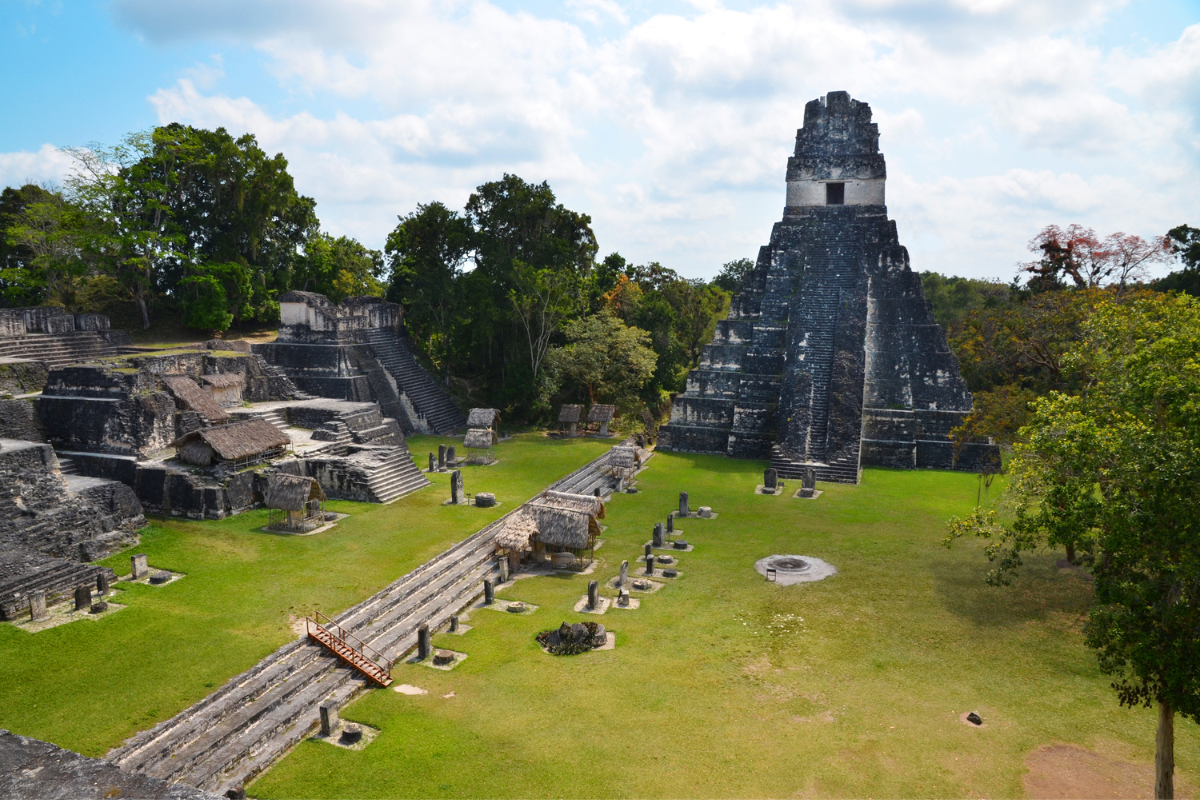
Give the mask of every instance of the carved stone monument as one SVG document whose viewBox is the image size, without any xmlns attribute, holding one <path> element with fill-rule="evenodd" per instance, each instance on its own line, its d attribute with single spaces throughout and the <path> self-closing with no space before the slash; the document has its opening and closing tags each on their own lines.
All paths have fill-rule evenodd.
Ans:
<svg viewBox="0 0 1200 800">
<path fill-rule="evenodd" d="M 645 557 L 645 574 L 648 576 L 652 576 L 654 572 L 654 559 L 653 555 L 647 554 Z"/>
<path fill-rule="evenodd" d="M 97 575 L 97 591 L 100 598 L 103 598 L 110 590 L 109 576 L 107 572 L 102 572 Z"/>
<path fill-rule="evenodd" d="M 91 602 L 91 590 L 89 585 L 83 585 L 76 588 L 74 595 L 75 610 L 77 611 L 90 608 Z"/>
<path fill-rule="evenodd" d="M 457 466 L 455 446 L 452 445 L 447 448 L 446 458 L 447 466 Z"/>
<path fill-rule="evenodd" d="M 644 548 L 644 557 L 648 557 L 652 556 L 653 547 L 651 543 L 647 543 Z"/>
<path fill-rule="evenodd" d="M 681 492 L 679 496 L 679 515 L 686 518 L 690 514 L 688 492 Z"/>
<path fill-rule="evenodd" d="M 509 579 L 509 562 L 507 557 L 502 556 L 497 559 L 499 574 L 499 583 L 506 583 Z"/>
<path fill-rule="evenodd" d="M 422 624 L 418 629 L 418 635 L 417 658 L 420 661 L 424 661 L 430 656 L 431 650 L 431 636 L 428 624 Z"/>
<path fill-rule="evenodd" d="M 439 445 L 437 460 L 438 470 L 441 471 L 446 468 L 446 459 L 447 449 L 445 445 Z"/>
<path fill-rule="evenodd" d="M 449 622 L 449 632 L 454 633 L 458 632 L 459 624 L 459 619 L 458 615 L 451 615 Z"/>
<path fill-rule="evenodd" d="M 432 473 L 436 471 L 436 459 L 434 454 L 430 451 L 428 462 L 428 472 Z"/>
<path fill-rule="evenodd" d="M 814 496 L 816 479 L 816 470 L 810 467 L 803 470 L 802 477 L 802 483 L 800 493 L 801 498 L 811 498 Z"/>
<path fill-rule="evenodd" d="M 620 607 L 628 607 L 630 604 L 630 594 L 628 589 L 621 589 L 618 596 L 617 603 Z"/>
<path fill-rule="evenodd" d="M 136 580 L 148 574 L 147 554 L 138 554 L 131 557 L 131 579 Z"/>
<path fill-rule="evenodd" d="M 587 607 L 592 610 L 597 609 L 599 605 L 599 581 L 593 580 L 588 583 L 588 594 Z"/>
<path fill-rule="evenodd" d="M 460 470 L 453 470 L 451 473 L 451 503 L 456 505 L 464 503 L 465 499 L 462 474 Z"/>
<path fill-rule="evenodd" d="M 920 275 L 913 271 L 885 204 L 886 169 L 870 107 L 842 91 L 808 102 L 786 174 L 786 200 L 782 218 L 732 302 L 728 319 L 718 322 L 712 343 L 704 348 L 698 368 L 689 373 L 686 392 L 674 398 L 670 422 L 659 431 L 659 447 L 670 451 L 718 453 L 740 458 L 770 459 L 782 478 L 799 478 L 805 465 L 816 468 L 819 480 L 857 483 L 862 466 L 977 470 L 998 463 L 998 448 L 983 442 L 969 443 L 957 453 L 948 433 L 970 413 L 973 403 L 954 356 L 923 295 Z"/>
<path fill-rule="evenodd" d="M 330 737 L 338 725 L 339 720 L 338 707 L 334 702 L 327 702 L 319 706 L 321 736 Z"/>
<path fill-rule="evenodd" d="M 666 524 L 666 533 L 669 535 L 674 533 L 674 528 L 675 510 L 668 513 Z"/>
<path fill-rule="evenodd" d="M 30 594 L 30 607 L 31 621 L 36 622 L 44 620 L 48 617 L 45 592 L 41 591 L 36 591 Z"/>
<path fill-rule="evenodd" d="M 484 605 L 492 605 L 494 602 L 494 586 L 491 580 L 487 580 L 485 579 L 483 583 L 484 591 Z"/>
<path fill-rule="evenodd" d="M 661 547 L 665 546 L 665 537 L 662 523 L 656 523 L 653 532 L 653 539 L 652 541 L 653 547 Z"/>
<path fill-rule="evenodd" d="M 618 587 L 624 587 L 628 582 L 628 576 L 629 564 L 628 560 L 624 560 L 621 565 L 619 578 L 618 581 Z"/>
<path fill-rule="evenodd" d="M 766 493 L 774 494 L 776 492 L 778 484 L 778 475 L 776 470 L 772 468 L 769 468 L 764 471 L 764 489 Z"/>
</svg>

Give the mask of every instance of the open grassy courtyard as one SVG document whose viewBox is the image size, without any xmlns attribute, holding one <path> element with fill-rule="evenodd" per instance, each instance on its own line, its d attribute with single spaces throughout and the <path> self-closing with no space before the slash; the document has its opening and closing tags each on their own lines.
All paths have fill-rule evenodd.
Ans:
<svg viewBox="0 0 1200 800">
<path fill-rule="evenodd" d="M 590 576 L 524 578 L 502 595 L 541 606 L 528 617 L 475 610 L 466 635 L 437 634 L 433 644 L 470 654 L 451 673 L 405 663 L 394 670 L 395 683 L 421 686 L 424 696 L 375 689 L 343 710 L 343 717 L 380 728 L 379 737 L 358 753 L 307 740 L 249 788 L 258 797 L 835 797 L 1024 796 L 1025 757 L 1044 744 L 1073 743 L 1117 759 L 1149 764 L 1154 753 L 1154 712 L 1121 709 L 1080 636 L 1091 588 L 1076 572 L 1056 569 L 1057 553 L 1034 557 L 1016 586 L 997 590 L 983 585 L 984 560 L 975 542 L 942 549 L 945 519 L 974 506 L 977 482 L 972 474 L 867 470 L 859 487 L 822 484 L 825 494 L 813 502 L 781 497 L 755 496 L 762 463 L 663 453 L 640 475 L 641 494 L 616 496 L 610 506 L 597 580 L 613 578 L 622 559 L 634 559 L 682 490 L 719 513 L 718 519 L 679 522 L 696 551 L 679 556 L 680 577 L 630 611 L 613 609 L 599 618 L 571 612 Z M 617 649 L 569 657 L 545 656 L 533 639 L 540 629 L 590 618 L 617 633 Z M 754 560 L 772 554 L 810 555 L 832 562 L 840 573 L 822 582 L 786 587 L 768 584 L 753 569 Z M 1194 723 L 1178 722 L 1176 749 L 1179 776 L 1185 783 L 1200 767 L 1200 740 Z M 987 727 L 974 729 L 958 718 L 969 709 L 981 712 Z"/>
<path fill-rule="evenodd" d="M 184 573 L 187 577 L 161 587 L 121 583 L 112 601 L 127 607 L 100 620 L 80 620 L 34 634 L 0 623 L 0 727 L 99 757 L 135 732 L 175 715 L 295 636 L 289 622 L 316 609 L 330 615 L 350 607 L 605 451 L 613 442 L 596 440 L 554 441 L 532 432 L 499 444 L 497 466 L 464 468 L 466 491 L 494 491 L 502 505 L 491 509 L 441 506 L 449 496 L 449 475 L 431 475 L 434 484 L 388 506 L 330 501 L 328 509 L 351 514 L 330 531 L 300 537 L 263 533 L 267 511 L 253 511 L 221 521 L 154 520 L 143 532 L 140 546 L 104 561 L 121 575 L 130 573 L 129 553 L 147 553 L 151 566 Z M 413 437 L 408 442 L 419 465 L 439 443 L 461 444 L 461 440 Z"/>
</svg>

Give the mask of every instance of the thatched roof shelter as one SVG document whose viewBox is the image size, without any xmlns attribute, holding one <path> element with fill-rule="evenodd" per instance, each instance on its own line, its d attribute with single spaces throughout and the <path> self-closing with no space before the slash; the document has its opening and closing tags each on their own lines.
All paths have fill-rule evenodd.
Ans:
<svg viewBox="0 0 1200 800">
<path fill-rule="evenodd" d="M 182 406 L 186 410 L 197 412 L 210 422 L 224 422 L 230 420 L 230 415 L 206 392 L 202 390 L 196 382 L 186 375 L 162 375 L 161 380 L 168 390 Z"/>
<path fill-rule="evenodd" d="M 469 410 L 467 418 L 467 428 L 477 428 L 492 429 L 497 427 L 500 422 L 500 416 L 497 409 L 489 408 L 473 408 Z"/>
<path fill-rule="evenodd" d="M 537 529 L 536 539 L 543 544 L 577 550 L 583 550 L 591 547 L 595 539 L 600 533 L 600 525 L 591 513 L 561 507 L 529 504 L 526 508 L 529 514 L 534 518 Z"/>
<path fill-rule="evenodd" d="M 560 415 L 558 421 L 561 423 L 579 423 L 582 413 L 582 405 L 563 405 L 560 410 Z"/>
<path fill-rule="evenodd" d="M 496 444 L 498 440 L 495 432 L 489 429 L 475 428 L 471 428 L 464 437 L 464 446 L 469 449 L 487 449 Z"/>
<path fill-rule="evenodd" d="M 616 413 L 616 406 L 605 404 L 593 404 L 588 412 L 587 419 L 588 423 L 600 423 L 611 422 Z"/>
<path fill-rule="evenodd" d="M 326 495 L 316 478 L 283 474 L 270 476 L 265 499 L 266 508 L 288 511 L 303 511 L 311 500 L 326 501 Z"/>
<path fill-rule="evenodd" d="M 577 494 L 546 490 L 530 501 L 530 505 L 537 505 L 562 508 L 575 511 L 582 511 L 590 514 L 598 519 L 603 519 L 605 515 L 605 507 L 601 498 L 590 495 Z"/>
<path fill-rule="evenodd" d="M 636 469 L 638 458 L 634 447 L 617 446 L 610 449 L 607 462 L 609 466 L 624 469 Z"/>
<path fill-rule="evenodd" d="M 263 419 L 255 417 L 245 421 L 191 432 L 173 442 L 171 446 L 181 451 L 180 456 L 190 463 L 205 465 L 214 457 L 221 461 L 243 461 L 286 448 L 291 444 L 290 438 L 272 424 Z M 199 460 L 205 450 L 204 445 L 211 454 L 209 460 Z"/>
<path fill-rule="evenodd" d="M 507 518 L 503 527 L 496 535 L 495 542 L 501 547 L 508 550 L 518 552 L 529 548 L 531 539 L 538 533 L 537 523 L 532 514 L 528 513 L 528 506 L 523 506 Z"/>
<path fill-rule="evenodd" d="M 244 379 L 242 375 L 237 373 L 219 373 L 201 376 L 201 383 L 210 386 L 223 389 L 244 386 Z"/>
</svg>

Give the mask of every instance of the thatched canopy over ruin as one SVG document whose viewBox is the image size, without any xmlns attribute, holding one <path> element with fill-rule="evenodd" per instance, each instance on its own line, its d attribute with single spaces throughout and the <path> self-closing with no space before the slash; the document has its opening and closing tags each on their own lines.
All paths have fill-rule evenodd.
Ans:
<svg viewBox="0 0 1200 800">
<path fill-rule="evenodd" d="M 535 521 L 537 528 L 536 540 L 543 544 L 578 550 L 588 549 L 600 533 L 600 525 L 594 516 L 587 512 L 562 507 L 530 504 L 526 508 Z"/>
<path fill-rule="evenodd" d="M 303 511 L 311 500 L 326 501 L 326 495 L 316 478 L 283 474 L 270 476 L 265 499 L 266 508 L 288 511 Z"/>
<path fill-rule="evenodd" d="M 473 428 L 467 432 L 464 438 L 464 446 L 469 449 L 487 449 L 497 443 L 497 437 L 494 431 L 487 429 Z"/>
<path fill-rule="evenodd" d="M 598 423 L 611 422 L 616 413 L 616 406 L 607 404 L 593 404 L 588 412 L 587 421 L 590 423 Z"/>
<path fill-rule="evenodd" d="M 562 405 L 558 421 L 561 423 L 579 423 L 582 413 L 582 405 Z"/>
<path fill-rule="evenodd" d="M 215 374 L 201 376 L 201 383 L 216 388 L 224 389 L 229 388 L 239 387 L 244 385 L 244 379 L 242 375 L 237 373 L 219 373 Z"/>
<path fill-rule="evenodd" d="M 223 422 L 230 419 L 230 415 L 206 392 L 202 390 L 198 384 L 189 377 L 184 375 L 162 375 L 162 382 L 184 409 L 196 412 L 211 422 Z"/>
<path fill-rule="evenodd" d="M 191 463 L 204 465 L 211 461 L 194 460 L 193 456 L 199 456 L 204 450 L 199 445 L 206 445 L 211 451 L 212 456 L 221 461 L 240 461 L 262 456 L 288 447 L 291 443 L 290 438 L 272 424 L 260 418 L 252 418 L 245 421 L 191 432 L 173 442 L 171 446 L 180 451 L 181 458 Z"/>
<path fill-rule="evenodd" d="M 468 411 L 467 424 L 468 428 L 482 428 L 486 429 L 498 427 L 500 421 L 500 416 L 497 409 L 489 408 L 473 408 Z"/>
<path fill-rule="evenodd" d="M 631 470 L 637 467 L 638 458 L 634 447 L 617 446 L 612 448 L 609 452 L 608 457 L 608 465 L 612 467 Z"/>
<path fill-rule="evenodd" d="M 523 506 L 508 517 L 503 527 L 495 537 L 497 545 L 505 549 L 518 552 L 529 548 L 531 539 L 538 533 L 536 520 L 528 511 L 528 506 Z"/>
<path fill-rule="evenodd" d="M 603 519 L 605 515 L 605 507 L 601 498 L 590 495 L 577 494 L 546 490 L 529 502 L 533 505 L 537 505 L 562 508 L 570 510 L 586 512 L 599 519 Z"/>
</svg>

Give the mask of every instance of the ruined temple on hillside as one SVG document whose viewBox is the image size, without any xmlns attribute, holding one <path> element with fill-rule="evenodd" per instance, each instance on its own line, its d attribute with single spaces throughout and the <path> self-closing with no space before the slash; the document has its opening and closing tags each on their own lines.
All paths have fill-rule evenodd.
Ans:
<svg viewBox="0 0 1200 800">
<path fill-rule="evenodd" d="M 720 321 L 713 342 L 704 348 L 700 366 L 689 374 L 686 393 L 675 397 L 669 424 L 660 429 L 659 447 L 676 451 L 718 453 L 745 458 L 770 458 L 781 476 L 795 478 L 811 466 L 821 480 L 857 482 L 862 466 L 957 468 L 975 470 L 998 462 L 998 449 L 988 443 L 965 444 L 957 453 L 948 435 L 971 410 L 972 400 L 941 327 L 936 323 L 885 205 L 886 169 L 870 107 L 842 92 L 809 102 L 788 168 L 785 212 L 732 304 L 728 320 Z"/>
<path fill-rule="evenodd" d="M 279 296 L 281 320 L 276 342 L 254 345 L 254 351 L 284 371 L 304 392 L 323 397 L 378 402 L 386 415 L 397 420 L 406 434 L 417 432 L 452 435 L 464 427 L 467 421 L 441 385 L 417 363 L 404 330 L 402 308 L 376 297 L 349 297 L 340 304 L 333 304 L 325 295 L 294 291 Z"/>
</svg>

